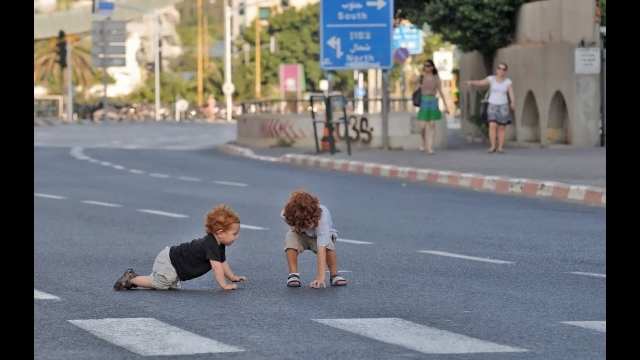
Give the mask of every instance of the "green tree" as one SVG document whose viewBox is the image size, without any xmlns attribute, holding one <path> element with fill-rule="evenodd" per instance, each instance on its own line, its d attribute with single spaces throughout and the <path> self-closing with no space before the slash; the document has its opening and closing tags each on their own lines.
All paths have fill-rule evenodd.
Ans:
<svg viewBox="0 0 640 360">
<path fill-rule="evenodd" d="M 513 40 L 515 28 L 515 13 L 522 4 L 536 0 L 426 0 L 422 1 L 414 0 L 395 0 L 396 12 L 398 17 L 405 18 L 415 23 L 427 22 L 433 31 L 443 35 L 443 39 L 457 45 L 459 49 L 465 52 L 476 50 L 483 54 L 486 70 L 490 72 L 495 51 L 510 44 Z"/>
<path fill-rule="evenodd" d="M 53 94 L 63 94 L 66 85 L 63 81 L 66 77 L 66 70 L 63 74 L 58 64 L 57 43 L 57 38 L 34 41 L 34 83 L 42 84 L 51 90 Z M 86 98 L 88 95 L 88 91 L 93 83 L 93 69 L 91 63 L 91 44 L 89 39 L 84 39 L 72 42 L 71 54 L 72 84 L 75 86 L 80 85 Z"/>
</svg>

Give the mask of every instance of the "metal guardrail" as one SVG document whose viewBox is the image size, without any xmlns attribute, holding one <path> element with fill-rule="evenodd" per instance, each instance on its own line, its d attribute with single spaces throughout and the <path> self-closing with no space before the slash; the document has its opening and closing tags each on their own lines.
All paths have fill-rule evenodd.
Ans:
<svg viewBox="0 0 640 360">
<path fill-rule="evenodd" d="M 320 113 L 325 111 L 322 105 L 316 101 L 313 108 L 309 99 L 263 99 L 259 100 L 248 100 L 240 102 L 243 114 L 277 113 L 278 114 L 309 114 L 313 111 Z M 359 109 L 366 113 L 380 113 L 382 108 L 382 98 L 368 98 L 358 99 L 351 97 L 345 97 L 347 113 L 354 113 Z M 393 112 L 399 112 L 404 111 L 413 112 L 417 112 L 410 98 L 389 98 L 389 110 Z"/>
<path fill-rule="evenodd" d="M 63 113 L 63 96 L 49 95 L 51 96 L 42 96 L 34 97 L 34 119 L 45 119 L 49 120 L 58 119 L 62 119 Z"/>
</svg>

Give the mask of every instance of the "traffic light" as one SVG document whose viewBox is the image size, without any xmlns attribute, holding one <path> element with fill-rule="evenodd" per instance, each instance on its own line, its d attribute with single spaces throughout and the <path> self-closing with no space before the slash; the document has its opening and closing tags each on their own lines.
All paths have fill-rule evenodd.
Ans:
<svg viewBox="0 0 640 360">
<path fill-rule="evenodd" d="M 238 9 L 240 15 L 244 15 L 245 13 L 245 1 L 240 1 L 239 7 L 239 11 Z"/>
<path fill-rule="evenodd" d="M 62 69 L 66 68 L 67 64 L 67 42 L 65 33 L 62 29 L 61 31 L 60 29 L 57 41 L 57 50 L 56 52 L 58 56 L 58 60 L 57 61 Z"/>
</svg>

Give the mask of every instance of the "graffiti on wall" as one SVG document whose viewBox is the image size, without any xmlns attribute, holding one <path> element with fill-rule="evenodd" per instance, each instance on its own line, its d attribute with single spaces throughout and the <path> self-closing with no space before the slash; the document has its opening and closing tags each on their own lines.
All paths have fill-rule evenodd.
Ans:
<svg viewBox="0 0 640 360">
<path fill-rule="evenodd" d="M 363 116 L 359 118 L 354 115 L 352 115 L 347 118 L 347 124 L 349 137 L 351 142 L 357 142 L 359 141 L 364 144 L 369 144 L 372 139 L 372 132 L 374 131 L 373 127 L 370 127 L 367 118 Z M 337 130 L 338 136 L 340 140 L 344 140 L 347 132 L 346 128 L 344 123 L 339 123 Z"/>
<path fill-rule="evenodd" d="M 285 138 L 295 139 L 296 138 L 313 138 L 313 128 L 306 129 L 302 127 L 299 120 L 284 119 L 278 118 L 262 119 L 261 130 L 264 137 Z"/>
</svg>

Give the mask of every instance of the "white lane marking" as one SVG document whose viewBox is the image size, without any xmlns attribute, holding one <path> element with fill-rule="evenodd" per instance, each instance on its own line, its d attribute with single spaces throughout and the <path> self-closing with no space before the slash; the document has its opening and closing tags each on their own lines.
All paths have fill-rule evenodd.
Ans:
<svg viewBox="0 0 640 360">
<path fill-rule="evenodd" d="M 40 193 L 34 193 L 34 196 L 37 197 L 47 198 L 54 199 L 66 199 L 66 197 L 56 195 Z"/>
<path fill-rule="evenodd" d="M 357 240 L 345 239 L 337 238 L 337 241 L 342 242 L 357 244 L 363 244 L 361 245 L 370 244 L 374 244 L 371 242 L 361 241 Z"/>
<path fill-rule="evenodd" d="M 121 207 L 121 205 L 117 204 L 103 202 L 88 200 L 83 200 L 82 202 L 86 204 L 96 205 L 110 207 Z"/>
<path fill-rule="evenodd" d="M 588 276 L 601 277 L 606 278 L 606 274 L 589 273 L 587 272 L 569 272 L 572 274 L 583 275 Z"/>
<path fill-rule="evenodd" d="M 254 230 L 268 230 L 268 228 L 261 227 L 257 226 L 242 224 L 241 223 L 240 228 L 242 228 Z"/>
<path fill-rule="evenodd" d="M 123 147 L 123 148 L 128 149 L 138 149 L 139 147 L 135 145 L 126 145 L 124 146 Z"/>
<path fill-rule="evenodd" d="M 179 180 L 189 181 L 193 181 L 195 182 L 200 181 L 200 178 L 189 177 L 183 176 L 178 177 Z"/>
<path fill-rule="evenodd" d="M 34 300 L 59 300 L 59 297 L 49 294 L 39 291 L 34 289 Z"/>
<path fill-rule="evenodd" d="M 136 174 L 144 174 L 145 172 L 141 170 L 135 169 L 129 169 L 129 172 Z"/>
<path fill-rule="evenodd" d="M 244 187 L 249 185 L 245 183 L 223 181 L 213 181 L 213 183 L 220 185 L 224 185 L 233 186 Z"/>
<path fill-rule="evenodd" d="M 179 214 L 166 212 L 154 210 L 146 209 L 138 209 L 138 211 L 152 214 L 165 216 L 179 218 L 187 218 L 190 216 Z"/>
<path fill-rule="evenodd" d="M 219 342 L 184 330 L 152 318 L 104 318 L 106 319 L 69 320 L 69 322 L 91 333 L 101 339 L 143 356 L 174 356 L 195 354 L 237 352 L 244 351 L 244 349 Z"/>
<path fill-rule="evenodd" d="M 342 330 L 347 331 L 383 342 L 400 346 L 427 354 L 455 354 L 482 353 L 517 352 L 525 352 L 529 350 L 501 345 L 455 333 L 425 326 L 397 318 L 356 318 L 354 319 L 313 319 L 313 320 Z"/>
<path fill-rule="evenodd" d="M 119 170 L 125 170 L 125 167 L 124 167 L 120 165 L 113 165 L 112 167 Z"/>
<path fill-rule="evenodd" d="M 102 161 L 101 160 L 100 164 L 106 166 L 111 166 L 112 164 L 110 162 Z"/>
<path fill-rule="evenodd" d="M 566 322 L 561 322 L 565 324 L 586 328 L 603 332 L 606 332 L 606 321 L 568 321 Z"/>
<path fill-rule="evenodd" d="M 93 163 L 97 163 L 101 162 L 95 159 L 91 158 L 87 160 Z"/>
<path fill-rule="evenodd" d="M 432 251 L 420 250 L 422 251 L 418 251 L 418 252 L 436 255 L 446 256 L 451 257 L 465 259 L 470 260 L 487 262 L 501 264 L 515 264 L 515 262 L 504 261 L 500 260 L 496 260 L 484 258 L 474 257 L 445 252 L 437 251 Z"/>
<path fill-rule="evenodd" d="M 154 173 L 150 173 L 149 176 L 161 178 L 169 178 L 169 175 L 165 174 Z"/>
</svg>

